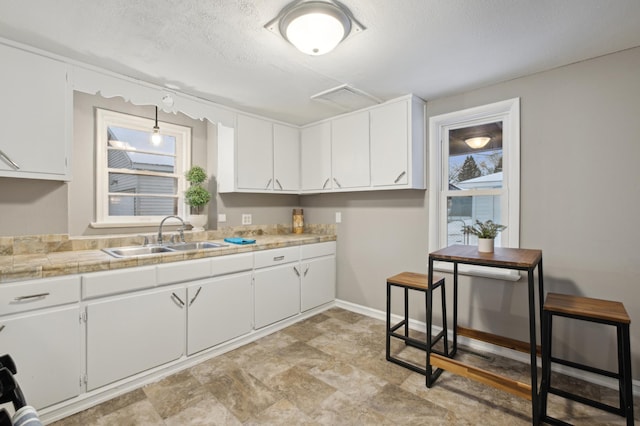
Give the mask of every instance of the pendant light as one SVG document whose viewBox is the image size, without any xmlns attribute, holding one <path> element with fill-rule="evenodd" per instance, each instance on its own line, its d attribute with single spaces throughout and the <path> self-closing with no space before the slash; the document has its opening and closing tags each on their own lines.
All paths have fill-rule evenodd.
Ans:
<svg viewBox="0 0 640 426">
<path fill-rule="evenodd" d="M 356 21 L 346 7 L 335 1 L 295 1 L 284 8 L 277 17 L 264 27 L 269 30 L 280 35 L 302 52 L 314 56 L 326 54 L 331 51 L 341 42 L 351 35 L 366 29 Z"/>
<path fill-rule="evenodd" d="M 478 149 L 482 148 L 487 145 L 491 139 L 492 138 L 484 136 L 486 137 L 476 137 L 465 139 L 465 143 L 471 148 L 474 149 Z"/>
<path fill-rule="evenodd" d="M 158 124 L 158 108 L 156 105 L 155 110 L 155 124 L 153 128 L 153 133 L 151 137 L 151 141 L 152 145 L 157 146 L 161 144 L 162 142 L 162 135 L 160 134 L 160 130 Z"/>
</svg>

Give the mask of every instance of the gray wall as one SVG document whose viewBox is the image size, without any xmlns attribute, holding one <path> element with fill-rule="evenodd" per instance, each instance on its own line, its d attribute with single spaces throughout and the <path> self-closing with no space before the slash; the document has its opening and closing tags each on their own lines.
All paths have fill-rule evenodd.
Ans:
<svg viewBox="0 0 640 426">
<path fill-rule="evenodd" d="M 19 179 L 0 177 L 0 236 L 30 235 L 56 233 L 67 233 L 68 210 L 67 205 L 68 186 L 64 183 L 53 181 L 26 179 Z"/>
<path fill-rule="evenodd" d="M 640 47 L 473 91 L 427 102 L 427 116 L 432 116 L 516 97 L 521 97 L 521 247 L 542 249 L 546 290 L 622 301 L 631 317 L 633 370 L 635 378 L 640 378 L 640 328 L 634 325 L 640 318 L 640 254 L 637 246 L 640 199 L 640 122 L 638 118 L 640 94 Z M 385 311 L 385 277 L 406 270 L 426 272 L 428 248 L 428 195 L 425 190 L 305 196 L 301 198 L 307 220 L 315 222 L 333 222 L 335 211 L 341 211 L 343 222 L 338 227 L 338 298 Z M 524 340 L 528 340 L 526 282 L 509 283 L 491 279 L 463 277 L 460 290 L 460 324 Z M 614 335 L 601 326 L 558 321 L 554 330 L 555 351 L 579 361 L 589 360 L 600 366 L 612 367 L 616 361 Z M 424 308 L 414 299 L 415 317 L 424 321 Z"/>
</svg>

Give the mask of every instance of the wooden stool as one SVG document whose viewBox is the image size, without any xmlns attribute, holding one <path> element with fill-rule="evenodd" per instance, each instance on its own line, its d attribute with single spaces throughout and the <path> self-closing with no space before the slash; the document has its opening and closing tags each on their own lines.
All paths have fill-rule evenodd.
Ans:
<svg viewBox="0 0 640 426">
<path fill-rule="evenodd" d="M 562 294 L 548 293 L 543 307 L 542 328 L 542 373 L 541 396 L 541 421 L 553 424 L 568 424 L 547 415 L 547 397 L 550 393 L 626 417 L 628 425 L 634 425 L 629 325 L 630 319 L 622 303 L 617 302 Z M 615 326 L 617 331 L 618 372 L 612 372 L 595 368 L 590 366 L 553 357 L 551 353 L 552 331 L 552 322 L 553 316 L 559 316 Z M 609 405 L 562 390 L 552 387 L 551 382 L 551 363 L 556 363 L 597 374 L 617 379 L 619 383 L 619 407 Z"/>
<path fill-rule="evenodd" d="M 410 369 L 426 376 L 426 369 L 391 356 L 390 349 L 391 337 L 403 340 L 406 344 L 426 351 L 426 361 L 425 366 L 429 366 L 428 359 L 430 352 L 435 352 L 443 355 L 448 354 L 446 311 L 446 297 L 444 285 L 444 277 L 434 275 L 432 288 L 429 292 L 427 275 L 409 272 L 404 272 L 387 278 L 387 301 L 386 324 L 386 360 Z M 409 289 L 425 293 L 425 304 L 427 316 L 427 338 L 423 341 L 409 336 L 409 308 L 408 297 Z M 441 287 L 443 320 L 443 330 L 434 337 L 430 331 L 432 320 L 432 291 Z M 404 319 L 395 325 L 391 325 L 391 286 L 399 287 L 404 289 Z M 434 350 L 433 347 L 440 339 L 444 339 L 444 352 Z M 404 334 L 395 332 L 404 326 Z"/>
</svg>

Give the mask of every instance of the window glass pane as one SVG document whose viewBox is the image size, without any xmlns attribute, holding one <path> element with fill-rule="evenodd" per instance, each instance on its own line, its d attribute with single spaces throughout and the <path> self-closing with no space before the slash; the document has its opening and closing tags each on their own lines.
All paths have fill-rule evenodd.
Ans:
<svg viewBox="0 0 640 426">
<path fill-rule="evenodd" d="M 502 170 L 503 149 L 502 138 L 502 121 L 472 126 L 449 131 L 448 190 L 460 190 L 498 188 L 502 188 L 503 175 Z"/>
<path fill-rule="evenodd" d="M 115 195 L 109 195 L 109 216 L 156 216 L 177 215 L 177 199 L 173 197 L 151 197 L 137 196 Z"/>
<path fill-rule="evenodd" d="M 177 178 L 153 176 L 124 174 L 122 173 L 109 173 L 109 192 L 112 193 L 116 192 L 121 193 L 144 194 L 175 194 L 177 190 Z"/>
<path fill-rule="evenodd" d="M 143 131 L 113 126 L 108 126 L 107 130 L 108 134 L 108 138 L 110 145 L 117 148 L 174 155 L 176 152 L 176 142 L 175 137 L 167 135 L 162 135 L 162 142 L 157 145 L 151 143 L 152 130 L 150 127 L 149 131 Z"/>
<path fill-rule="evenodd" d="M 175 157 L 171 156 L 158 155 L 109 149 L 108 154 L 108 168 L 119 168 L 133 170 L 153 171 L 167 173 L 175 173 Z"/>
<path fill-rule="evenodd" d="M 482 222 L 492 219 L 495 223 L 502 224 L 500 206 L 501 196 L 497 195 L 493 196 L 465 196 L 447 197 L 447 245 L 458 244 L 477 244 L 477 237 L 473 235 L 465 235 L 462 231 L 464 225 L 473 225 L 477 219 Z M 500 235 L 496 239 L 496 246 L 500 245 Z"/>
</svg>

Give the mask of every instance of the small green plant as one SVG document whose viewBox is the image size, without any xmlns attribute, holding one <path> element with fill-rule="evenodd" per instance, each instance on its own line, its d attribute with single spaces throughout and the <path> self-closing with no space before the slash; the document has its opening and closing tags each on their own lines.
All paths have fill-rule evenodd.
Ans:
<svg viewBox="0 0 640 426">
<path fill-rule="evenodd" d="M 462 228 L 464 233 L 476 235 L 478 238 L 489 239 L 494 239 L 500 231 L 505 230 L 507 226 L 494 223 L 491 219 L 484 222 L 481 222 L 477 219 L 474 225 L 466 225 Z"/>
<path fill-rule="evenodd" d="M 186 172 L 185 176 L 187 181 L 189 181 L 191 185 L 185 193 L 185 202 L 192 207 L 195 214 L 201 214 L 202 208 L 210 201 L 211 197 L 210 193 L 201 184 L 207 180 L 207 175 L 204 169 L 199 166 L 194 166 Z"/>
</svg>

